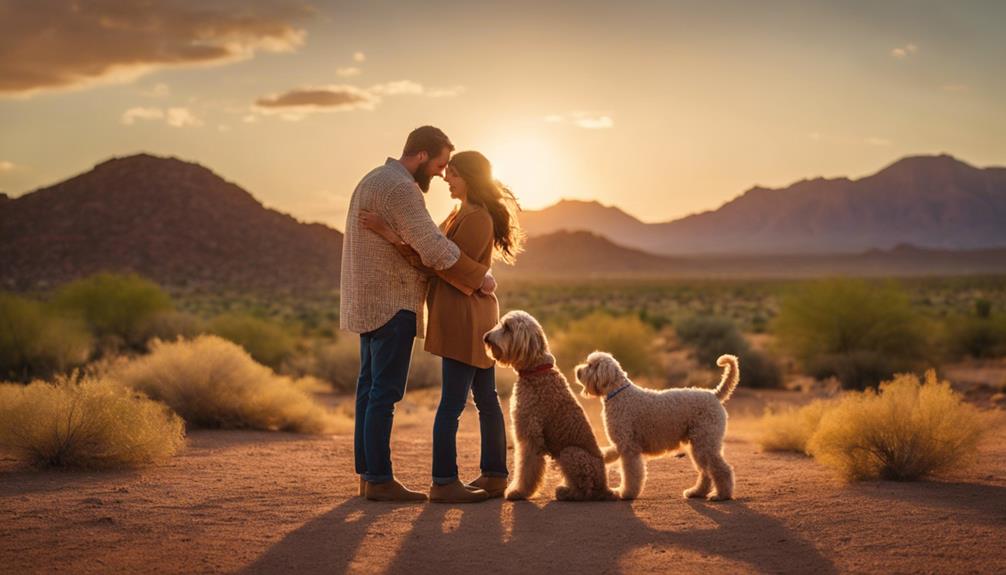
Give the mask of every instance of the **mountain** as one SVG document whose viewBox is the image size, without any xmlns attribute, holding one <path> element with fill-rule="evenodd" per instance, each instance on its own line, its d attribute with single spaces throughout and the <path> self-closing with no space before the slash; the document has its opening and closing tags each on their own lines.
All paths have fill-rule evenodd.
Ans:
<svg viewBox="0 0 1006 575">
<path fill-rule="evenodd" d="M 195 163 L 143 154 L 108 160 L 73 178 L 0 203 L 0 287 L 19 289 L 44 287 L 105 270 L 139 273 L 164 285 L 267 290 L 324 290 L 338 288 L 343 234 L 322 224 L 305 224 L 288 215 L 265 207 L 245 190 Z"/>
<path fill-rule="evenodd" d="M 889 249 L 902 244 L 949 250 L 1006 247 L 1006 167 L 976 168 L 947 155 L 906 157 L 875 174 L 856 180 L 845 178 L 803 180 L 779 189 L 755 187 L 719 208 L 666 223 L 643 223 L 617 209 L 590 202 L 563 202 L 541 211 L 522 214 L 522 221 L 531 235 L 553 232 L 560 229 L 593 231 L 624 245 L 663 254 L 855 253 L 870 249 Z"/>
<path fill-rule="evenodd" d="M 546 235 L 529 237 L 523 253 L 519 255 L 515 266 L 496 266 L 505 275 L 509 273 L 528 275 L 570 275 L 591 276 L 652 274 L 659 275 L 672 270 L 674 262 L 671 258 L 650 254 L 636 249 L 628 248 L 615 244 L 605 237 L 584 231 L 561 231 Z"/>
</svg>

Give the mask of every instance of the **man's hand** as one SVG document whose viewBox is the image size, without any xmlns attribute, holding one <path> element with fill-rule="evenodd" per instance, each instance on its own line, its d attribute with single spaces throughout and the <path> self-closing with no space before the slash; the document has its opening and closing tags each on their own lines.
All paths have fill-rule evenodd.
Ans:
<svg viewBox="0 0 1006 575">
<path fill-rule="evenodd" d="M 487 272 L 479 289 L 479 292 L 484 295 L 491 295 L 496 291 L 497 283 L 491 272 L 491 270 Z"/>
</svg>

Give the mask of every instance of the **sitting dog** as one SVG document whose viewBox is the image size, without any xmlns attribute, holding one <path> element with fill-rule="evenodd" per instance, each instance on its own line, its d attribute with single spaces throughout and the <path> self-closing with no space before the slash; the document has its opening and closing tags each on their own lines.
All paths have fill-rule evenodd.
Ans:
<svg viewBox="0 0 1006 575">
<path fill-rule="evenodd" d="M 494 358 L 502 364 L 511 366 L 519 375 L 511 399 L 512 430 L 515 447 L 515 477 L 505 492 L 507 500 L 521 500 L 532 496 L 541 486 L 545 470 L 545 455 L 550 456 L 556 462 L 566 481 L 555 490 L 555 497 L 560 500 L 616 500 L 616 496 L 608 487 L 604 460 L 585 413 L 573 394 L 566 379 L 556 367 L 542 327 L 530 314 L 522 311 L 513 311 L 503 316 L 495 327 L 484 335 L 484 340 Z"/>
<path fill-rule="evenodd" d="M 722 450 L 728 415 L 722 404 L 730 397 L 739 382 L 739 360 L 731 354 L 718 357 L 717 365 L 724 368 L 721 382 L 715 390 L 693 388 L 658 391 L 642 388 L 633 384 L 613 356 L 603 352 L 592 352 L 584 363 L 575 368 L 576 379 L 583 387 L 583 396 L 601 396 L 606 433 L 612 446 L 604 449 L 605 461 L 609 463 L 621 458 L 621 484 L 618 495 L 624 499 L 635 499 L 642 492 L 646 474 L 644 456 L 657 456 L 674 450 L 683 444 L 688 446 L 692 462 L 699 475 L 697 483 L 683 493 L 686 498 L 706 497 L 710 500 L 732 499 L 734 483 L 733 469 L 723 458 Z"/>
</svg>

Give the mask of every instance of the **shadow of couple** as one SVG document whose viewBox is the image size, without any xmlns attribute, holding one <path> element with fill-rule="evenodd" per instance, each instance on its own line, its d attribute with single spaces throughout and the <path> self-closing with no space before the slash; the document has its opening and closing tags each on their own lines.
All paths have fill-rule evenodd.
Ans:
<svg viewBox="0 0 1006 575">
<path fill-rule="evenodd" d="M 354 497 L 287 535 L 241 572 L 250 574 L 283 571 L 303 573 L 338 573 L 357 570 L 370 573 L 475 572 L 538 573 L 557 572 L 590 573 L 630 571 L 639 572 L 710 568 L 733 571 L 836 573 L 835 567 L 816 547 L 787 528 L 781 521 L 751 510 L 742 500 L 717 505 L 701 501 L 645 501 L 646 519 L 640 518 L 628 502 L 599 503 L 521 502 L 513 504 L 499 500 L 468 506 L 375 504 Z"/>
</svg>

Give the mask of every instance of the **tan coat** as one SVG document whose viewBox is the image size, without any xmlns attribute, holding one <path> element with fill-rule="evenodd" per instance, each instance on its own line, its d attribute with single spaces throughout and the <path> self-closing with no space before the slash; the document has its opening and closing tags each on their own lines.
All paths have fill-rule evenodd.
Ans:
<svg viewBox="0 0 1006 575">
<path fill-rule="evenodd" d="M 425 350 L 435 355 L 452 359 L 481 368 L 487 368 L 494 365 L 492 358 L 487 354 L 483 340 L 484 334 L 496 325 L 499 318 L 499 306 L 495 295 L 486 296 L 477 291 L 467 295 L 438 276 L 431 278 L 427 297 L 428 315 Z M 462 204 L 460 209 L 447 218 L 440 226 L 444 234 L 460 248 L 461 252 L 476 262 L 487 267 L 491 265 L 494 243 L 494 231 L 492 218 L 484 207 L 471 204 Z"/>
</svg>

